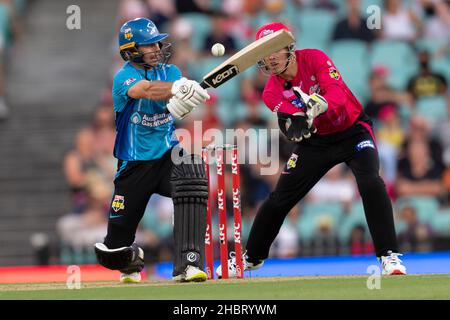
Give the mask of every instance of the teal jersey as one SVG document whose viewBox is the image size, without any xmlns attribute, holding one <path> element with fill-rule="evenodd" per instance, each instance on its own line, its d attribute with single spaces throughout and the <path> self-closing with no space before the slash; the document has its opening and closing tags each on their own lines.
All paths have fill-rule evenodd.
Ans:
<svg viewBox="0 0 450 320">
<path fill-rule="evenodd" d="M 116 120 L 116 137 L 114 151 L 114 156 L 119 159 L 125 161 L 148 160 L 158 159 L 169 150 L 179 143 L 174 133 L 174 120 L 171 114 L 165 112 L 167 101 L 157 101 L 146 99 L 133 99 L 127 95 L 129 88 L 141 80 L 147 80 L 151 81 L 156 80 L 171 82 L 181 79 L 181 72 L 178 67 L 169 64 L 147 71 L 147 79 L 146 79 L 145 70 L 135 68 L 130 62 L 126 62 L 114 77 L 112 93 Z"/>
</svg>

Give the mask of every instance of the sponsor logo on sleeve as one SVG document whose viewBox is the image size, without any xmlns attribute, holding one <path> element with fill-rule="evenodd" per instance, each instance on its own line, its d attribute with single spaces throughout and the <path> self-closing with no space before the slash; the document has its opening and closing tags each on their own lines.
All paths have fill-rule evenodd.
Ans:
<svg viewBox="0 0 450 320">
<path fill-rule="evenodd" d="M 328 73 L 332 79 L 333 78 L 335 80 L 339 80 L 341 77 L 342 76 L 338 73 L 340 72 L 335 69 L 337 68 L 331 67 L 332 68 L 328 69 Z"/>
<path fill-rule="evenodd" d="M 135 81 L 137 80 L 134 78 L 130 78 L 128 79 L 125 81 L 124 81 L 123 85 L 126 86 L 128 86 Z"/>
<path fill-rule="evenodd" d="M 339 80 L 341 76 L 340 75 L 336 68 L 332 67 L 329 68 L 329 73 L 330 77 L 336 80 Z"/>
<path fill-rule="evenodd" d="M 372 140 L 365 140 L 358 143 L 356 147 L 357 151 L 360 151 L 366 148 L 371 148 L 375 149 L 375 148 L 374 144 Z"/>
</svg>

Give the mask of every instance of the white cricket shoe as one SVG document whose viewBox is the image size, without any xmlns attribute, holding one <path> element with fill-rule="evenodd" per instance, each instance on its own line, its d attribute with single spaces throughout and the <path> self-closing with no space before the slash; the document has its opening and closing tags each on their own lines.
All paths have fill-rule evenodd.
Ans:
<svg viewBox="0 0 450 320">
<path fill-rule="evenodd" d="M 197 267 L 190 265 L 188 265 L 183 273 L 172 278 L 174 281 L 183 282 L 202 282 L 207 280 L 207 274 L 202 270 Z"/>
<path fill-rule="evenodd" d="M 121 272 L 120 278 L 120 282 L 123 283 L 140 283 L 141 281 L 141 273 L 139 272 L 134 272 L 130 274 L 122 273 Z"/>
<path fill-rule="evenodd" d="M 233 252 L 230 252 L 230 257 L 228 260 L 228 274 L 229 278 L 235 278 L 237 277 L 236 266 L 236 261 L 235 252 L 231 251 Z M 255 264 L 248 261 L 246 251 L 242 256 L 244 271 L 249 271 L 254 270 L 260 268 L 264 264 L 264 260 L 260 260 L 259 263 Z M 222 276 L 222 267 L 220 264 L 216 270 L 217 277 L 221 278 Z"/>
<path fill-rule="evenodd" d="M 383 275 L 406 275 L 406 267 L 402 264 L 402 260 L 398 257 L 403 255 L 398 253 L 393 253 L 392 251 L 388 251 L 388 255 L 386 256 L 381 256 L 382 272 Z"/>
</svg>

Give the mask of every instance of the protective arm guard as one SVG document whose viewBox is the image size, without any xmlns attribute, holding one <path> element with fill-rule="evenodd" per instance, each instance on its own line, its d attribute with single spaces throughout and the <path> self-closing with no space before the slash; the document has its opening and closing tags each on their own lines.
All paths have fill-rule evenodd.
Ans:
<svg viewBox="0 0 450 320">
<path fill-rule="evenodd" d="M 172 197 L 174 205 L 174 248 L 175 250 L 173 275 L 176 276 L 183 273 L 188 265 L 192 265 L 204 270 L 204 262 L 206 223 L 206 210 L 208 195 L 208 183 L 205 171 L 205 165 L 200 156 L 196 155 L 189 155 L 182 158 L 182 163 L 178 165 L 174 165 L 171 177 L 172 191 Z"/>
<path fill-rule="evenodd" d="M 144 253 L 142 249 L 135 243 L 128 247 L 124 247 L 116 249 L 109 249 L 102 243 L 95 243 L 95 252 L 99 263 L 106 268 L 113 270 L 120 270 L 120 272 L 129 274 L 135 272 L 140 272 L 144 267 Z"/>
</svg>

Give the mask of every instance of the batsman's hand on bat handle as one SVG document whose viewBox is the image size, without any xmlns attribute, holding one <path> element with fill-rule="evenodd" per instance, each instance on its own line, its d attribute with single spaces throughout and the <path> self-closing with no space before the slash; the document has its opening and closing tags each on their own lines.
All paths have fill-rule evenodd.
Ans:
<svg viewBox="0 0 450 320">
<path fill-rule="evenodd" d="M 191 106 L 195 108 L 197 106 L 204 102 L 210 98 L 206 90 L 207 89 L 202 88 L 199 83 L 193 80 L 189 80 L 183 76 L 182 78 L 174 82 L 171 89 L 171 93 L 180 100 Z"/>
<path fill-rule="evenodd" d="M 178 119 L 176 120 L 181 120 L 193 110 L 196 108 L 190 105 L 184 104 L 186 103 L 179 99 L 175 96 L 173 96 L 169 101 L 166 106 L 167 107 L 166 112 L 172 114 L 174 118 Z"/>
<path fill-rule="evenodd" d="M 292 87 L 293 91 L 297 97 L 301 100 L 306 107 L 306 115 L 308 118 L 308 122 L 311 128 L 311 132 L 314 133 L 317 131 L 313 124 L 314 119 L 319 115 L 325 112 L 328 108 L 328 104 L 326 100 L 322 96 L 315 93 L 308 95 L 302 91 L 299 87 Z"/>
<path fill-rule="evenodd" d="M 281 112 L 277 112 L 278 119 L 278 123 L 281 131 L 284 133 L 288 140 L 296 142 L 301 142 L 304 138 L 307 139 L 311 137 L 311 127 L 308 122 L 308 118 L 304 112 L 298 112 L 294 114 L 290 114 Z"/>
<path fill-rule="evenodd" d="M 174 82 L 171 89 L 173 96 L 169 101 L 167 105 L 167 109 L 166 113 L 169 112 L 177 119 L 180 120 L 182 119 L 199 105 L 205 101 L 210 98 L 206 90 L 197 83 L 197 82 L 183 77 L 183 78 Z"/>
</svg>

